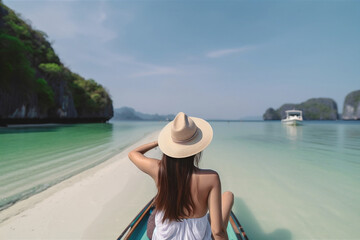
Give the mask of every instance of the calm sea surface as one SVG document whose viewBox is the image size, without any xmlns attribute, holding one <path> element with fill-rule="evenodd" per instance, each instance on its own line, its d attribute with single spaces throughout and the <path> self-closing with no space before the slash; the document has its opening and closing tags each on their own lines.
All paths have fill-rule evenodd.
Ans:
<svg viewBox="0 0 360 240">
<path fill-rule="evenodd" d="M 20 199 L 24 199 L 76 174 L 92 167 L 106 160 L 120 152 L 125 148 L 153 131 L 161 129 L 165 124 L 160 122 L 113 122 L 115 123 L 95 124 L 57 125 L 33 127 L 0 128 L 0 210 L 9 206 Z"/>
<path fill-rule="evenodd" d="M 292 127 L 283 125 L 279 122 L 210 122 L 214 130 L 214 140 L 205 151 L 199 166 L 218 170 L 222 181 L 223 191 L 230 190 L 235 194 L 235 204 L 233 209 L 251 239 L 268 239 L 279 240 L 302 239 L 360 239 L 360 122 L 305 122 L 304 126 Z M 60 125 L 31 128 L 0 129 L 0 209 L 18 200 L 40 191 L 58 182 L 104 161 L 150 132 L 161 129 L 166 123 L 148 122 L 114 122 L 107 124 Z"/>
<path fill-rule="evenodd" d="M 214 130 L 214 141 L 204 154 L 203 165 L 212 168 L 216 168 L 220 174 L 223 185 L 223 190 L 232 190 L 236 196 L 234 210 L 245 230 L 252 239 L 271 239 L 275 240 L 296 239 L 360 239 L 360 122 L 305 122 L 304 126 L 284 126 L 279 122 L 238 122 L 220 123 L 212 123 Z"/>
</svg>

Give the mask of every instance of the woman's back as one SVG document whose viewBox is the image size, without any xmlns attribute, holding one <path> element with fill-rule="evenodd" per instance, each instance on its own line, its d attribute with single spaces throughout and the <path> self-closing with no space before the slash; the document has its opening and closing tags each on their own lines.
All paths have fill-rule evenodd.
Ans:
<svg viewBox="0 0 360 240">
<path fill-rule="evenodd" d="M 192 174 L 191 183 L 191 196 L 193 200 L 194 204 L 194 207 L 193 212 L 188 215 L 188 218 L 199 218 L 205 215 L 208 211 L 208 199 L 210 190 L 214 187 L 218 178 L 218 176 L 216 172 L 212 170 L 208 170 L 199 169 L 198 168 L 196 172 Z"/>
<path fill-rule="evenodd" d="M 156 239 L 210 239 L 209 235 L 216 239 L 227 239 L 226 228 L 233 202 L 233 195 L 229 191 L 221 195 L 221 185 L 219 176 L 215 171 L 209 170 L 203 170 L 196 167 L 202 151 L 211 143 L 213 131 L 209 123 L 202 119 L 193 117 L 189 117 L 183 113 L 179 113 L 174 120 L 165 126 L 160 133 L 157 141 L 138 147 L 129 153 L 129 157 L 139 169 L 148 174 L 155 180 L 158 190 L 155 200 L 156 212 L 156 217 L 154 235 Z M 144 157 L 144 153 L 158 145 L 163 153 L 163 157 L 161 160 Z M 157 238 L 155 234 L 160 234 Z M 209 215 L 205 214 L 209 211 Z"/>
<path fill-rule="evenodd" d="M 213 186 L 217 177 L 217 172 L 210 170 L 197 169 L 191 176 L 191 197 L 193 200 L 194 206 L 193 211 L 180 221 L 173 221 L 163 220 L 164 215 L 162 211 L 156 212 L 155 219 L 155 229 L 152 236 L 152 240 L 165 239 L 190 239 L 211 239 L 211 227 L 209 222 L 208 207 L 208 201 L 209 193 Z"/>
</svg>

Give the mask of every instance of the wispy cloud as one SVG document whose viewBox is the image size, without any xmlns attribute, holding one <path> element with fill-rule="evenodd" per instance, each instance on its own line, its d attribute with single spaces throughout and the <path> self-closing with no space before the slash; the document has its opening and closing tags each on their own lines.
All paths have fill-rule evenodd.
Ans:
<svg viewBox="0 0 360 240">
<path fill-rule="evenodd" d="M 128 70 L 129 74 L 127 76 L 131 78 L 145 77 L 149 76 L 162 75 L 174 75 L 179 74 L 182 72 L 180 70 L 174 67 L 167 66 L 163 65 L 157 65 L 145 62 L 140 61 L 134 58 L 134 57 L 122 55 L 116 53 L 110 54 L 112 53 L 109 53 L 107 58 L 111 59 L 117 63 L 121 63 L 126 65 L 129 67 Z"/>
<path fill-rule="evenodd" d="M 254 46 L 244 46 L 244 47 L 228 49 L 224 49 L 213 51 L 208 52 L 206 55 L 207 57 L 212 58 L 217 58 L 233 54 L 245 52 L 251 50 L 255 48 Z"/>
<path fill-rule="evenodd" d="M 179 72 L 176 68 L 170 67 L 152 66 L 150 70 L 149 68 L 149 71 L 145 71 L 136 73 L 135 74 L 131 74 L 130 77 L 143 77 L 157 75 L 171 75 L 178 74 Z"/>
<path fill-rule="evenodd" d="M 77 46 L 79 52 L 71 60 L 71 61 L 87 63 L 93 65 L 91 66 L 102 68 L 104 72 L 108 72 L 120 78 L 128 79 L 129 78 L 141 78 L 153 76 L 179 75 L 183 74 L 183 68 L 176 66 L 172 66 L 160 64 L 154 64 L 147 62 L 142 61 L 132 56 L 110 51 L 103 46 L 93 49 L 84 49 L 80 46 Z M 92 72 L 92 69 L 88 69 L 87 72 Z M 71 52 L 65 55 L 71 55 Z"/>
</svg>

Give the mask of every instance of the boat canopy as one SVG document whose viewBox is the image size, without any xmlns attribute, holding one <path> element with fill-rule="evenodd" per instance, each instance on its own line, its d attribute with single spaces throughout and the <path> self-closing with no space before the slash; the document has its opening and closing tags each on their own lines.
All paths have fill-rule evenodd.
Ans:
<svg viewBox="0 0 360 240">
<path fill-rule="evenodd" d="M 302 116 L 302 111 L 300 110 L 289 110 L 285 111 L 286 115 L 289 116 L 296 116 L 294 115 L 298 116 Z"/>
</svg>

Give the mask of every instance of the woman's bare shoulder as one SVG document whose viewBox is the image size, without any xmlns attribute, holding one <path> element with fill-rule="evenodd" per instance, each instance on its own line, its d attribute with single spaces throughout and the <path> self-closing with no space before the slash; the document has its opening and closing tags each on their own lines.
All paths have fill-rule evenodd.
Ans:
<svg viewBox="0 0 360 240">
<path fill-rule="evenodd" d="M 218 175 L 218 174 L 215 170 L 209 169 L 203 169 L 197 168 L 197 174 L 204 175 Z"/>
<path fill-rule="evenodd" d="M 197 174 L 200 178 L 205 180 L 207 182 L 211 184 L 211 185 L 216 184 L 220 182 L 219 174 L 215 171 L 210 169 L 198 169 Z"/>
</svg>

